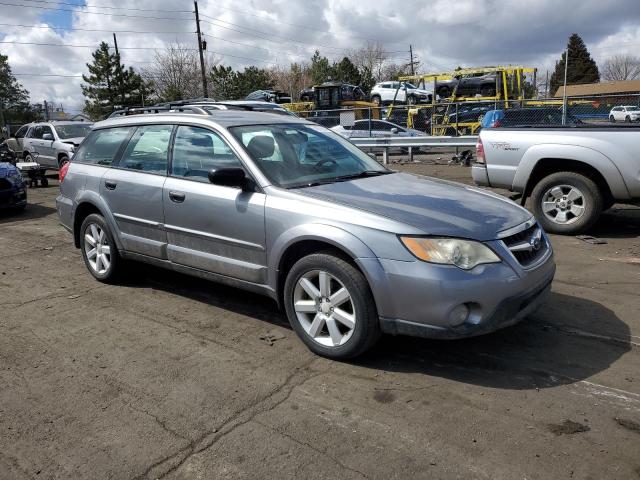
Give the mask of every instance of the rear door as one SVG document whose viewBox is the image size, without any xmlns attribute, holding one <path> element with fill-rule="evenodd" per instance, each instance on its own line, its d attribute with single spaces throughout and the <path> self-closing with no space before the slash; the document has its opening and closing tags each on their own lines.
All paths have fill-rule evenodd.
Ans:
<svg viewBox="0 0 640 480">
<path fill-rule="evenodd" d="M 58 167 L 57 159 L 55 154 L 55 150 L 53 146 L 55 140 L 55 136 L 52 128 L 48 125 L 44 125 L 41 132 L 38 149 L 39 156 L 37 161 L 42 165 L 50 167 Z M 50 139 L 45 140 L 43 135 L 50 135 Z"/>
<path fill-rule="evenodd" d="M 106 170 L 101 180 L 100 191 L 114 217 L 119 230 L 124 250 L 156 258 L 167 259 L 166 251 L 167 235 L 163 228 L 164 219 L 162 197 L 162 190 L 166 177 L 170 142 L 174 125 L 156 125 L 139 125 L 132 134 L 123 152 L 113 168 Z"/>
<path fill-rule="evenodd" d="M 266 284 L 265 222 L 264 218 L 265 194 L 258 192 L 247 192 L 237 188 L 210 184 L 208 177 L 209 171 L 227 167 L 243 168 L 242 163 L 226 142 L 216 133 L 205 128 L 181 125 L 176 131 L 169 175 L 163 189 L 163 201 L 168 244 L 167 248 L 168 258 L 175 263 L 258 284 Z"/>
</svg>

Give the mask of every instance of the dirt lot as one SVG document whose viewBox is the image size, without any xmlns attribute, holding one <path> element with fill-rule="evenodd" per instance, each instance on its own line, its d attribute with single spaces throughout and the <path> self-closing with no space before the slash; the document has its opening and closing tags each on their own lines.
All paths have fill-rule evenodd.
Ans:
<svg viewBox="0 0 640 480">
<path fill-rule="evenodd" d="M 558 270 L 550 301 L 532 317 L 517 326 L 481 338 L 448 342 L 386 337 L 369 355 L 352 363 L 331 362 L 308 353 L 269 299 L 142 265 L 124 286 L 105 286 L 91 279 L 69 235 L 58 225 L 54 208 L 55 186 L 31 191 L 29 208 L 22 215 L 0 217 L 0 479 L 118 479 L 323 478 L 564 479 L 640 479 L 640 209 L 619 206 L 605 215 L 592 235 L 608 240 L 606 245 L 592 245 L 571 237 L 553 237 Z M 469 182 L 469 169 L 460 166 L 412 165 L 402 169 Z"/>
</svg>

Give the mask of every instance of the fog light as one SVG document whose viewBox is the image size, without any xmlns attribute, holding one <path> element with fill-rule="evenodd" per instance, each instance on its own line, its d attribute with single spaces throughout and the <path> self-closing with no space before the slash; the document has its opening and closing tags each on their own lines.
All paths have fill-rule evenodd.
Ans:
<svg viewBox="0 0 640 480">
<path fill-rule="evenodd" d="M 449 317 L 450 324 L 453 326 L 458 326 L 464 323 L 467 319 L 469 315 L 469 307 L 465 304 L 461 304 L 456 307 L 450 312 Z"/>
</svg>

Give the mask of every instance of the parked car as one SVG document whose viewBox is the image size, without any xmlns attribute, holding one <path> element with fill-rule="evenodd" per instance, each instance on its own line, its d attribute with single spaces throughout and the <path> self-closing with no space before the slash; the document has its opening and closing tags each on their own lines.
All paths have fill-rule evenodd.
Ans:
<svg viewBox="0 0 640 480">
<path fill-rule="evenodd" d="M 448 110 L 448 119 L 450 124 L 457 123 L 464 123 L 481 122 L 483 119 L 486 113 L 494 108 L 494 103 L 486 104 L 463 104 L 458 105 L 457 110 L 455 105 L 452 105 Z"/>
<path fill-rule="evenodd" d="M 481 130 L 477 147 L 477 159 L 472 169 L 472 176 L 477 184 L 509 189 L 522 194 L 522 203 L 530 196 L 533 211 L 541 225 L 548 231 L 563 234 L 575 234 L 589 229 L 597 220 L 602 211 L 612 206 L 614 202 L 632 203 L 640 201 L 640 159 L 637 146 L 640 139 L 640 128 L 634 126 L 626 127 L 612 127 L 583 124 L 565 127 L 557 126 L 518 128 L 490 128 Z"/>
<path fill-rule="evenodd" d="M 20 127 L 16 132 L 11 134 L 6 140 L 6 143 L 9 149 L 13 151 L 20 159 L 24 150 L 23 146 L 24 142 L 24 138 L 31 124 L 27 124 Z"/>
<path fill-rule="evenodd" d="M 609 114 L 609 121 L 613 123 L 618 121 L 629 122 L 636 121 L 640 121 L 640 107 L 636 106 L 618 106 L 613 108 L 612 108 Z"/>
<path fill-rule="evenodd" d="M 25 208 L 27 204 L 27 193 L 25 183 L 21 174 L 17 167 L 11 163 L 7 162 L 0 162 L 0 210 L 11 209 L 20 210 Z"/>
<path fill-rule="evenodd" d="M 285 103 L 291 103 L 291 96 L 285 92 L 274 90 L 257 90 L 252 92 L 245 97 L 245 100 L 263 101 L 268 102 L 280 104 Z"/>
<path fill-rule="evenodd" d="M 386 137 L 391 136 L 406 137 L 427 136 L 424 132 L 404 127 L 388 121 L 378 120 L 366 120 L 356 120 L 353 125 L 346 126 L 338 125 L 331 128 L 331 130 L 346 138 L 379 137 Z"/>
<path fill-rule="evenodd" d="M 451 97 L 455 90 L 456 97 L 469 97 L 479 95 L 487 97 L 491 97 L 496 95 L 496 74 L 487 74 L 485 75 L 472 77 L 454 78 L 450 80 L 438 81 L 436 85 L 436 92 L 440 98 L 447 98 Z"/>
<path fill-rule="evenodd" d="M 214 102 L 204 105 L 199 105 L 207 111 L 218 110 L 246 110 L 260 112 L 266 112 L 287 115 L 295 115 L 294 113 L 279 105 L 270 102 L 250 100 L 231 100 L 227 101 L 222 101 Z"/>
<path fill-rule="evenodd" d="M 299 93 L 299 97 L 301 102 L 313 102 L 315 99 L 315 90 L 312 86 L 311 88 L 307 88 L 300 91 Z"/>
<path fill-rule="evenodd" d="M 63 164 L 69 161 L 75 150 L 80 144 L 91 129 L 92 123 L 81 122 L 54 121 L 31 124 L 23 141 L 23 157 L 26 162 L 34 161 L 34 156 L 43 167 L 57 169 Z"/>
<path fill-rule="evenodd" d="M 528 211 L 500 195 L 426 177 L 390 171 L 339 135 L 301 118 L 264 113 L 220 111 L 214 115 L 155 114 L 114 118 L 98 123 L 70 162 L 61 169 L 60 194 L 56 200 L 60 221 L 71 233 L 89 272 L 100 282 L 115 282 L 127 260 L 138 260 L 268 295 L 282 305 L 296 334 L 315 353 L 339 359 L 357 356 L 372 346 L 383 332 L 440 338 L 457 338 L 481 334 L 514 324 L 536 309 L 549 291 L 555 268 L 550 242 Z"/>
<path fill-rule="evenodd" d="M 385 104 L 393 102 L 394 98 L 397 103 L 417 104 L 418 103 L 428 103 L 432 102 L 432 92 L 419 88 L 408 82 L 389 81 L 377 83 L 372 89 L 370 96 L 372 102 L 379 104 Z"/>
<path fill-rule="evenodd" d="M 481 127 L 486 128 L 513 127 L 544 125 L 562 125 L 562 109 L 557 107 L 533 107 L 529 108 L 518 108 L 491 110 L 487 111 L 482 118 Z M 584 123 L 573 115 L 568 114 L 566 117 L 566 124 L 571 125 L 577 125 Z"/>
</svg>

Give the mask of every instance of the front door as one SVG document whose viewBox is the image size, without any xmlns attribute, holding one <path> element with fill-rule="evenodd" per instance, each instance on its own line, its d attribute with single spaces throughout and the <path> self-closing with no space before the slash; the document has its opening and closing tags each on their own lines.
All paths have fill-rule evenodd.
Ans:
<svg viewBox="0 0 640 480">
<path fill-rule="evenodd" d="M 241 189 L 211 184 L 208 179 L 209 171 L 227 167 L 243 167 L 233 151 L 219 135 L 210 130 L 198 127 L 179 126 L 176 132 L 169 175 L 164 185 L 163 201 L 168 244 L 167 249 L 168 258 L 175 263 L 258 284 L 266 283 L 265 225 L 264 220 L 265 194 L 256 192 L 246 192 Z"/>
<path fill-rule="evenodd" d="M 166 251 L 167 235 L 163 228 L 164 217 L 163 213 L 162 190 L 166 177 L 170 141 L 173 125 L 147 125 L 137 127 L 130 139 L 120 159 L 114 167 L 106 171 L 101 180 L 100 191 L 115 218 L 125 250 L 157 258 L 166 259 Z"/>
</svg>

